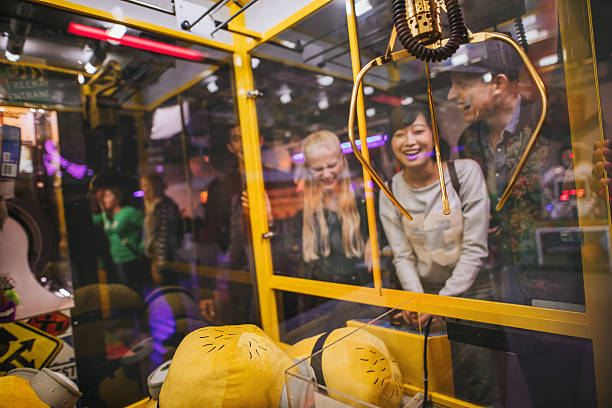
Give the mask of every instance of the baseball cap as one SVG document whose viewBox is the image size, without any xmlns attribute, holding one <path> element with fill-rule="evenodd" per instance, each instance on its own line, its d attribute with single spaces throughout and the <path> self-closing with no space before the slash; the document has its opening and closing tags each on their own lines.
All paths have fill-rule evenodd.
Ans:
<svg viewBox="0 0 612 408">
<path fill-rule="evenodd" d="M 523 63 L 521 58 L 511 46 L 498 40 L 490 40 L 483 43 L 469 44 L 462 45 L 453 56 L 438 64 L 434 71 L 437 75 L 448 72 L 454 72 L 478 74 L 483 75 L 487 73 L 496 74 L 505 74 L 511 80 L 517 79 L 520 71 L 523 67 Z"/>
</svg>

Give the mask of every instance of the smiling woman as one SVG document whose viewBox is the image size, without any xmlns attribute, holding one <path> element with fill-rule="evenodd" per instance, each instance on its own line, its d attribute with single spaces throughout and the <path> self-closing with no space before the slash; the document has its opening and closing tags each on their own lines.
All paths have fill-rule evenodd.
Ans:
<svg viewBox="0 0 612 408">
<path fill-rule="evenodd" d="M 355 264 L 363 255 L 365 239 L 359 232 L 361 219 L 347 173 L 348 167 L 346 159 L 342 154 L 338 137 L 330 131 L 319 131 L 308 136 L 303 143 L 303 148 L 308 175 L 304 186 L 303 239 L 302 245 L 304 262 L 310 263 L 319 260 L 326 260 L 312 270 L 319 279 L 348 283 L 361 283 L 355 276 Z M 339 264 L 352 264 L 338 275 L 337 264 L 328 262 L 332 260 L 338 261 L 345 260 Z"/>
<path fill-rule="evenodd" d="M 402 288 L 407 291 L 492 300 L 491 285 L 488 274 L 482 267 L 488 255 L 487 244 L 489 201 L 483 175 L 477 163 L 471 160 L 448 161 L 448 146 L 441 152 L 451 212 L 448 216 L 443 214 L 435 158 L 432 152 L 434 146 L 431 125 L 427 108 L 416 106 L 400 108 L 394 112 L 392 119 L 393 130 L 392 151 L 403 169 L 392 178 L 391 189 L 401 203 L 414 217 L 410 222 L 397 210 L 386 196 L 380 195 L 381 218 L 385 233 L 393 252 L 395 269 Z M 490 369 L 476 370 L 474 364 L 484 367 L 493 367 L 494 355 L 469 345 L 453 345 L 451 350 L 455 375 L 471 376 L 472 385 L 469 390 L 456 389 L 473 400 L 485 401 L 495 407 L 498 402 L 495 377 Z M 424 325 L 431 319 L 431 327 L 435 330 L 443 327 L 443 320 L 425 313 L 419 315 L 403 310 L 400 314 L 407 323 L 415 326 Z"/>
</svg>

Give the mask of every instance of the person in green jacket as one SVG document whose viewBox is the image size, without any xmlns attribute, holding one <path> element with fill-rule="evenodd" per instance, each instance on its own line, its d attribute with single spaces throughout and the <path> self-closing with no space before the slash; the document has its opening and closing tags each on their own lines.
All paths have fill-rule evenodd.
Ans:
<svg viewBox="0 0 612 408">
<path fill-rule="evenodd" d="M 111 257 L 115 265 L 118 282 L 127 286 L 142 294 L 150 279 L 142 253 L 142 239 L 144 216 L 142 211 L 123 203 L 123 195 L 120 189 L 113 187 L 104 189 L 102 197 L 102 204 L 104 211 L 100 214 L 94 216 L 94 223 L 102 225 L 109 242 Z"/>
</svg>

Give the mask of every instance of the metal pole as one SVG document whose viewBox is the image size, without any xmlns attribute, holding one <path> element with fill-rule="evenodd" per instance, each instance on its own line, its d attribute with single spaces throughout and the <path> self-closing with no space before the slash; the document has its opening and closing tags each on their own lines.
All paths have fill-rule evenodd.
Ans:
<svg viewBox="0 0 612 408">
<path fill-rule="evenodd" d="M 214 30 L 209 34 L 212 36 L 218 31 L 222 29 L 234 19 L 245 11 L 258 0 L 252 0 L 248 3 L 237 12 L 233 15 L 229 17 L 226 21 L 222 23 Z"/>
</svg>

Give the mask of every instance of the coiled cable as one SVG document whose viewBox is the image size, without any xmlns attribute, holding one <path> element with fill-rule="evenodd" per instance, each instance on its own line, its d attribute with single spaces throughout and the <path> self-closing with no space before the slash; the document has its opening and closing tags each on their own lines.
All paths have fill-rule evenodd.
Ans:
<svg viewBox="0 0 612 408">
<path fill-rule="evenodd" d="M 515 19 L 514 24 L 516 30 L 516 34 L 518 42 L 523 48 L 527 53 L 528 50 L 528 43 L 527 39 L 524 25 L 523 20 L 521 16 L 520 16 Z"/>
<path fill-rule="evenodd" d="M 406 11 L 405 0 L 392 0 L 392 6 L 393 18 L 398 37 L 403 47 L 412 55 L 421 60 L 429 62 L 437 62 L 448 58 L 454 54 L 461 44 L 465 42 L 466 30 L 461 9 L 457 0 L 445 0 L 450 29 L 450 34 L 447 42 L 444 46 L 434 49 L 428 48 L 422 44 L 419 40 L 412 36 L 406 16 Z M 433 4 L 436 0 L 431 0 Z"/>
</svg>

